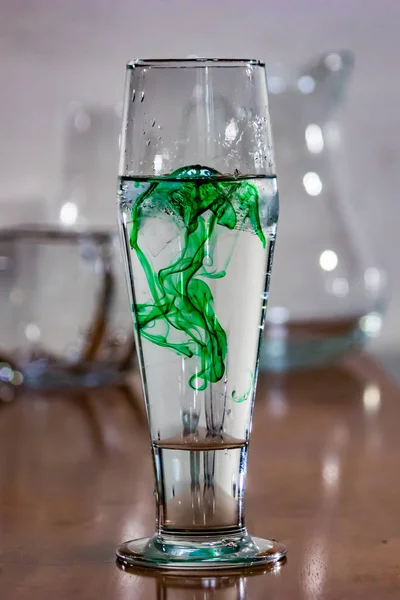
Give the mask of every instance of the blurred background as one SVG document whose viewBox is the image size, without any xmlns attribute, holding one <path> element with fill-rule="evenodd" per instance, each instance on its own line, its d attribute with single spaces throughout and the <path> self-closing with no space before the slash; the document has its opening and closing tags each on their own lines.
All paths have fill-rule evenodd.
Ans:
<svg viewBox="0 0 400 600">
<path fill-rule="evenodd" d="M 2 0 L 0 6 L 0 60 L 1 84 L 0 107 L 0 221 L 3 227 L 24 222 L 91 225 L 107 223 L 114 213 L 114 180 L 109 179 L 109 207 L 101 201 L 91 224 L 70 205 L 85 206 L 85 198 L 74 198 L 67 180 L 79 175 L 79 164 L 84 165 L 85 178 L 93 177 L 93 196 L 96 197 L 96 167 L 91 167 L 86 154 L 95 151 L 98 140 L 114 131 L 120 114 L 126 60 L 138 57 L 184 57 L 190 55 L 262 58 L 270 65 L 283 64 L 298 66 L 329 50 L 349 49 L 355 54 L 356 63 L 341 120 L 346 137 L 346 165 L 349 176 L 349 196 L 358 222 L 380 263 L 387 270 L 391 284 L 391 297 L 381 334 L 369 347 L 389 365 L 395 365 L 400 348 L 400 284 L 397 261 L 400 177 L 398 164 L 400 153 L 400 87 L 398 79 L 400 4 L 395 0 L 335 0 L 328 3 L 317 0 L 223 0 L 192 3 L 182 0 L 154 1 L 96 0 Z M 87 146 L 75 145 L 75 134 L 86 133 L 93 120 L 99 119 L 96 136 L 88 138 Z M 117 159 L 112 147 L 99 160 L 107 164 L 110 173 L 116 173 Z M 107 115 L 115 113 L 115 120 L 101 117 L 103 109 Z M 96 108 L 92 114 L 80 109 L 87 106 Z"/>
</svg>

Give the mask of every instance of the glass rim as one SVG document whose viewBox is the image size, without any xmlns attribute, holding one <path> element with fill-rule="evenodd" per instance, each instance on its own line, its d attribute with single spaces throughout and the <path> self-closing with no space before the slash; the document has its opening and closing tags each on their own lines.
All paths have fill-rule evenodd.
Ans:
<svg viewBox="0 0 400 600">
<path fill-rule="evenodd" d="M 196 58 L 166 59 L 135 59 L 127 63 L 126 68 L 128 69 L 143 68 L 195 68 L 218 67 L 233 68 L 253 66 L 265 68 L 265 62 L 258 59 L 244 58 L 239 59 L 229 58 L 211 58 L 200 57 Z"/>
</svg>

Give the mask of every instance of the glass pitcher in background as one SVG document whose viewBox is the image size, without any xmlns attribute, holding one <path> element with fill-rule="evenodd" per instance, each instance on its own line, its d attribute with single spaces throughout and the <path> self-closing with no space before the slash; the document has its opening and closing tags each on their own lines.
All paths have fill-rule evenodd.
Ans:
<svg viewBox="0 0 400 600">
<path fill-rule="evenodd" d="M 269 296 L 261 363 L 261 368 L 277 371 L 321 365 L 341 357 L 345 352 L 361 345 L 369 338 L 379 334 L 386 291 L 386 275 L 376 261 L 373 252 L 373 241 L 364 239 L 363 227 L 354 212 L 347 188 L 345 161 L 342 137 L 337 115 L 353 65 L 353 57 L 349 51 L 327 53 L 303 70 L 269 70 L 268 84 L 281 200 L 281 212 L 275 259 L 275 276 Z"/>
</svg>

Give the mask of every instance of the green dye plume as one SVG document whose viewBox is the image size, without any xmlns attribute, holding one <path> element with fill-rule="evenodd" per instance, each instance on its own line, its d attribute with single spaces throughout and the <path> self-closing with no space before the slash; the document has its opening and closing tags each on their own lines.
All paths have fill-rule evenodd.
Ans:
<svg viewBox="0 0 400 600">
<path fill-rule="evenodd" d="M 223 278 L 226 271 L 211 271 L 204 268 L 203 261 L 207 257 L 207 267 L 213 264 L 212 254 L 215 243 L 214 229 L 217 224 L 230 230 L 242 228 L 247 220 L 265 248 L 266 240 L 260 223 L 259 212 L 258 191 L 256 187 L 245 180 L 222 179 L 217 171 L 196 165 L 179 169 L 166 178 L 151 181 L 149 187 L 137 197 L 132 208 L 132 227 L 130 243 L 145 273 L 153 302 L 136 304 L 137 325 L 141 336 L 154 344 L 171 349 L 181 356 L 189 358 L 195 356 L 200 359 L 200 370 L 189 379 L 189 385 L 195 390 L 204 390 L 208 384 L 218 382 L 224 376 L 227 351 L 227 336 L 215 313 L 213 295 L 204 278 Z M 184 226 L 184 244 L 180 255 L 171 265 L 156 272 L 137 242 L 140 229 L 144 202 L 151 200 L 152 205 L 168 213 Z M 184 333 L 185 341 L 177 343 L 171 340 L 174 329 Z"/>
</svg>

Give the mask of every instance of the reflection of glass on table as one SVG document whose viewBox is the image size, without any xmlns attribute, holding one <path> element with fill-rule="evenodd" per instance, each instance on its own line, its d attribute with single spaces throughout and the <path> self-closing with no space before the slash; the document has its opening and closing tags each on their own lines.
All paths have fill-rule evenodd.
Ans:
<svg viewBox="0 0 400 600">
<path fill-rule="evenodd" d="M 275 564 L 261 568 L 247 569 L 245 573 L 238 573 L 233 570 L 229 573 L 217 574 L 212 572 L 199 574 L 180 572 L 151 571 L 141 568 L 128 568 L 117 562 L 120 569 L 139 578 L 153 579 L 155 586 L 155 599 L 160 600 L 202 600 L 247 600 L 247 582 L 249 578 L 261 577 L 267 573 L 278 575 L 286 559 Z"/>
</svg>

